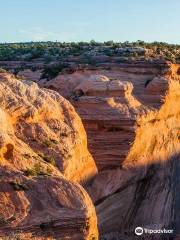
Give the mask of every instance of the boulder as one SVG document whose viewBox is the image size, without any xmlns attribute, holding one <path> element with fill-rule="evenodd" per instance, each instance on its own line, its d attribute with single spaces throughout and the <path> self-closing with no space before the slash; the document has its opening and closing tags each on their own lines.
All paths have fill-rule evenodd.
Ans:
<svg viewBox="0 0 180 240">
<path fill-rule="evenodd" d="M 1 131 L 1 150 L 0 150 L 3 161 L 21 171 L 26 171 L 31 166 L 31 167 L 38 162 L 47 162 L 56 167 L 67 179 L 80 182 L 85 182 L 94 176 L 97 172 L 95 163 L 87 148 L 87 140 L 85 131 L 81 121 L 71 104 L 57 93 L 51 90 L 45 89 L 40 89 L 37 84 L 27 80 L 23 81 L 18 80 L 9 74 L 1 74 L 0 79 L 0 108 L 2 113 L 0 121 L 2 122 L 0 127 Z M 13 157 L 8 157 L 8 144 L 13 145 Z"/>
<path fill-rule="evenodd" d="M 71 104 L 57 93 L 51 90 L 45 89 L 40 89 L 37 84 L 30 81 L 20 81 L 10 74 L 6 73 L 0 75 L 0 238 L 21 239 L 55 239 L 90 240 L 98 238 L 96 215 L 94 207 L 88 195 L 83 188 L 77 182 L 85 184 L 96 175 L 97 171 L 95 163 L 90 153 L 88 152 L 86 135 L 81 121 Z"/>
<path fill-rule="evenodd" d="M 91 240 L 97 237 L 97 221 L 94 207 L 89 197 L 83 188 L 76 183 L 72 183 L 61 176 L 47 176 L 27 177 L 22 174 L 11 169 L 3 168 L 1 166 L 0 171 L 0 238 L 4 239 L 5 236 L 11 239 L 54 239 Z"/>
</svg>

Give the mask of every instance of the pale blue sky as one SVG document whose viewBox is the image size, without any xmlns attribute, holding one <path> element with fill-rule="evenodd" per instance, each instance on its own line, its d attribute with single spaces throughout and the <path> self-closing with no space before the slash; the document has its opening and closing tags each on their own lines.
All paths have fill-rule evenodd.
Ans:
<svg viewBox="0 0 180 240">
<path fill-rule="evenodd" d="M 44 41 L 88 41 L 92 39 L 99 41 L 105 41 L 109 40 L 120 41 L 135 41 L 139 39 L 147 41 L 163 41 L 173 43 L 180 43 L 180 0 L 0 0 L 0 42 Z"/>
</svg>

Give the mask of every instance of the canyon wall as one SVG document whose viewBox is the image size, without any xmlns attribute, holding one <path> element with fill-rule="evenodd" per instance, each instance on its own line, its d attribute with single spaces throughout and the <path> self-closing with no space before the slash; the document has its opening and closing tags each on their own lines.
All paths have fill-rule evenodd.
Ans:
<svg viewBox="0 0 180 240">
<path fill-rule="evenodd" d="M 158 109 L 162 104 L 163 98 L 168 88 L 168 80 L 170 76 L 177 76 L 178 67 L 176 67 L 168 63 L 154 64 L 156 63 L 143 63 L 139 64 L 120 64 L 111 66 L 105 68 L 90 70 L 80 70 L 71 74 L 61 74 L 53 80 L 46 82 L 45 87 L 57 90 L 62 95 L 69 99 L 79 114 L 85 127 L 88 137 L 88 147 L 95 160 L 99 170 L 112 169 L 120 166 L 126 157 L 133 141 L 135 137 L 135 131 L 137 122 L 136 120 L 138 115 L 144 115 L 149 111 L 155 108 Z"/>
<path fill-rule="evenodd" d="M 165 228 L 174 230 L 174 238 L 170 235 L 166 239 L 175 239 L 175 236 L 179 234 L 179 202 L 180 194 L 179 196 L 180 146 L 179 138 L 180 134 L 180 109 L 177 103 L 180 99 L 180 86 L 179 82 L 172 80 L 169 84 L 169 89 L 164 102 L 159 111 L 153 111 L 137 119 L 138 126 L 136 130 L 136 136 L 126 159 L 123 163 L 121 169 L 104 171 L 97 176 L 89 188 L 90 195 L 94 201 L 97 208 L 97 214 L 99 218 L 99 231 L 107 236 L 111 233 L 115 235 L 119 233 L 122 237 L 126 235 L 132 238 L 134 230 L 137 226 L 153 229 L 160 229 Z M 142 239 L 165 239 L 158 235 L 152 236 L 145 235 Z"/>
<path fill-rule="evenodd" d="M 179 200 L 179 162 L 180 144 L 179 140 L 180 128 L 179 123 L 180 109 L 178 103 L 180 99 L 180 77 L 179 72 L 180 66 L 168 63 L 158 65 L 153 64 L 127 65 L 120 67 L 115 66 L 109 69 L 101 69 L 78 71 L 72 74 L 61 74 L 56 78 L 46 83 L 46 87 L 55 89 L 70 100 L 81 117 L 87 132 L 89 149 L 98 167 L 99 173 L 87 187 L 89 193 L 96 207 L 97 212 L 99 229 L 102 239 L 135 239 L 134 230 L 137 226 L 154 229 L 165 228 L 174 230 L 174 235 L 166 236 L 168 240 L 179 235 L 179 208 L 178 204 Z M 140 239 L 163 239 L 162 235 L 152 236 L 145 235 Z"/>
</svg>

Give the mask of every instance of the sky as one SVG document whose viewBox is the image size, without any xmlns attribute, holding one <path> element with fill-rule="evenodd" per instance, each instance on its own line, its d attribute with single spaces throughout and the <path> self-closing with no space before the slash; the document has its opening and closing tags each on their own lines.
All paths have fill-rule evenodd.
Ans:
<svg viewBox="0 0 180 240">
<path fill-rule="evenodd" d="M 63 41 L 63 42 L 96 40 L 101 42 L 111 40 L 120 42 L 142 40 L 149 42 L 156 41 L 160 41 L 180 44 L 180 0 L 0 0 L 0 42 L 16 42 L 39 41 Z"/>
</svg>

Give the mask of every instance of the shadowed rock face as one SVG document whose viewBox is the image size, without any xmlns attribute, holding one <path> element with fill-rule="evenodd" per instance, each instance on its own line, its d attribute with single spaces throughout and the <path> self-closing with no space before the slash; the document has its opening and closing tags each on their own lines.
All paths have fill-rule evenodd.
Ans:
<svg viewBox="0 0 180 240">
<path fill-rule="evenodd" d="M 175 233 L 168 236 L 176 238 L 175 237 L 179 232 L 179 192 L 179 161 L 180 157 L 174 155 L 171 159 L 167 159 L 167 163 L 152 164 L 148 166 L 145 174 L 143 167 L 138 170 L 139 175 L 132 175 L 128 182 L 124 186 L 120 184 L 114 193 L 107 196 L 97 202 L 97 211 L 100 233 L 105 235 L 111 232 L 113 236 L 117 232 L 123 236 L 128 236 L 132 239 L 136 239 L 134 233 L 135 228 L 139 226 L 150 229 L 173 229 Z M 164 239 L 163 236 L 149 236 L 146 234 L 143 239 Z M 118 173 L 114 173 L 116 177 L 121 179 Z M 172 238 L 164 238 L 168 240 Z"/>
<path fill-rule="evenodd" d="M 126 159 L 122 165 L 122 169 L 113 170 L 100 173 L 89 188 L 89 192 L 97 207 L 97 214 L 99 218 L 99 229 L 102 234 L 111 233 L 127 234 L 132 238 L 133 231 L 138 226 L 153 229 L 162 229 L 160 228 L 174 229 L 174 237 L 180 233 L 179 223 L 180 224 L 179 218 L 180 214 L 179 209 L 179 196 L 180 146 L 179 136 L 180 134 L 180 109 L 177 103 L 180 98 L 180 85 L 178 81 L 172 80 L 169 83 L 169 89 L 162 107 L 157 111 L 153 111 L 138 119 L 138 126 L 136 130 L 136 137 Z M 153 236 L 149 238 L 146 234 L 143 239 L 163 239 L 162 236 Z"/>
<path fill-rule="evenodd" d="M 0 74 L 0 238 L 7 235 L 16 234 L 20 234 L 23 239 L 57 239 L 89 240 L 97 237 L 96 215 L 93 204 L 84 189 L 76 182 L 87 183 L 97 172 L 96 166 L 92 157 L 88 151 L 86 135 L 81 121 L 71 104 L 54 91 L 46 89 L 40 89 L 35 83 L 27 81 L 19 81 L 13 75 L 7 74 Z"/>
</svg>

